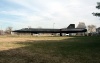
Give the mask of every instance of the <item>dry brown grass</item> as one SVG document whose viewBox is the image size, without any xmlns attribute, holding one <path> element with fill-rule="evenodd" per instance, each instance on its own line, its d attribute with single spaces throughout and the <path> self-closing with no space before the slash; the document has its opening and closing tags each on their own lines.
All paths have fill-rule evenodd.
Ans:
<svg viewBox="0 0 100 63">
<path fill-rule="evenodd" d="M 60 57 L 55 57 L 57 56 L 53 57 L 52 58 L 52 54 L 47 54 L 43 53 L 43 50 L 42 49 L 38 49 L 38 48 L 34 50 L 38 52 L 33 52 L 28 49 L 25 48 L 30 45 L 20 44 L 17 43 L 23 43 L 27 42 L 25 43 L 29 42 L 29 44 L 32 43 L 33 45 L 34 42 L 38 42 L 47 41 L 45 42 L 52 41 L 56 41 L 54 40 L 59 41 L 66 39 L 68 39 L 71 37 L 65 38 L 67 37 L 39 37 L 25 36 L 0 36 L 0 63 L 34 63 L 32 62 L 37 63 L 45 63 L 43 62 L 47 63 L 48 61 L 48 63 L 55 62 L 53 63 L 58 62 L 59 62 Z"/>
<path fill-rule="evenodd" d="M 67 39 L 65 38 L 67 37 L 57 37 L 59 38 L 53 37 L 41 37 L 27 36 L 0 36 L 0 51 L 5 50 L 13 49 L 17 48 L 24 47 L 24 45 L 21 45 L 21 46 L 18 44 L 15 43 L 21 42 L 25 42 L 29 41 L 32 42 L 41 41 L 46 40 L 44 41 L 51 40 L 58 40 L 56 41 Z M 68 40 L 70 37 L 67 38 Z"/>
<path fill-rule="evenodd" d="M 68 38 L 64 37 L 31 37 L 33 36 L 27 37 L 22 37 L 24 36 L 20 37 L 22 36 L 16 37 L 17 36 L 13 37 L 12 36 L 10 37 L 0 37 L 0 42 L 17 42 L 15 41 L 19 42 L 17 41 L 21 42 L 29 40 L 37 41 L 46 40 L 62 40 L 71 38 L 73 37 L 66 37 Z"/>
</svg>

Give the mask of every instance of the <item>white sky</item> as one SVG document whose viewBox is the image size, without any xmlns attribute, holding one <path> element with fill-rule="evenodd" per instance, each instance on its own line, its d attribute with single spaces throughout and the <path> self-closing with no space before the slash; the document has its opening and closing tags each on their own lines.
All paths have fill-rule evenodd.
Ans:
<svg viewBox="0 0 100 63">
<path fill-rule="evenodd" d="M 6 28 L 8 26 L 12 26 L 14 30 L 15 29 L 19 29 L 24 28 L 30 26 L 33 28 L 41 27 L 44 28 L 53 28 L 53 23 L 55 23 L 54 26 L 54 28 L 62 28 L 66 27 L 70 24 L 73 23 L 71 24 L 76 24 L 76 27 L 79 22 L 85 22 L 86 25 L 94 24 L 95 25 L 98 27 L 100 27 L 100 17 L 93 16 L 92 13 L 95 12 L 100 12 L 100 10 L 96 9 L 95 7 L 97 6 L 97 2 L 99 2 L 100 0 L 0 0 L 0 25 L 2 28 Z"/>
</svg>

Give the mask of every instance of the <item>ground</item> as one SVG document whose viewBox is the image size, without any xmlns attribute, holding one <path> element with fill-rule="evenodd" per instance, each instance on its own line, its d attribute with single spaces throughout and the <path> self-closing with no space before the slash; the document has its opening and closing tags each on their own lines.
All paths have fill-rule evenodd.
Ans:
<svg viewBox="0 0 100 63">
<path fill-rule="evenodd" d="M 37 37 L 31 36 L 0 36 L 0 63 L 100 63 L 100 38 L 99 36 L 89 37 L 85 36 L 87 37 L 55 37 L 51 36 L 53 37 L 47 36 L 49 37 L 44 37 L 40 36 L 42 37 L 36 36 Z"/>
</svg>

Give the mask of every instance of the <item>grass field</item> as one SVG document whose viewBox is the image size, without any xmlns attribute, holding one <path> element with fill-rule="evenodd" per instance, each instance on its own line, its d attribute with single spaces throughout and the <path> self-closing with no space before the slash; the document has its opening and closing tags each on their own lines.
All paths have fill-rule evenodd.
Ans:
<svg viewBox="0 0 100 63">
<path fill-rule="evenodd" d="M 100 63 L 100 37 L 71 37 L 40 37 L 24 36 L 0 36 L 0 63 Z"/>
</svg>

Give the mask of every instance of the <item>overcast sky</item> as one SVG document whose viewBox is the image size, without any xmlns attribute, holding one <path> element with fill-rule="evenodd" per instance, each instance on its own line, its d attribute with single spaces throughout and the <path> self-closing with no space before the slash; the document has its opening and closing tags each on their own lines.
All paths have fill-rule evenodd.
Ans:
<svg viewBox="0 0 100 63">
<path fill-rule="evenodd" d="M 4 29 L 9 26 L 12 26 L 14 30 L 15 29 L 18 29 L 25 28 L 29 26 L 31 26 L 33 28 L 41 27 L 44 28 L 53 28 L 53 24 L 54 24 L 54 28 L 62 28 L 66 27 L 70 24 L 72 23 L 77 25 L 80 22 L 85 22 L 86 25 L 93 24 L 97 26 L 98 28 L 100 25 L 100 17 L 93 16 L 92 13 L 95 12 L 100 12 L 100 10 L 96 9 L 95 6 L 97 6 L 97 2 L 99 2 L 100 0 L 0 0 L 0 28 Z"/>
</svg>

